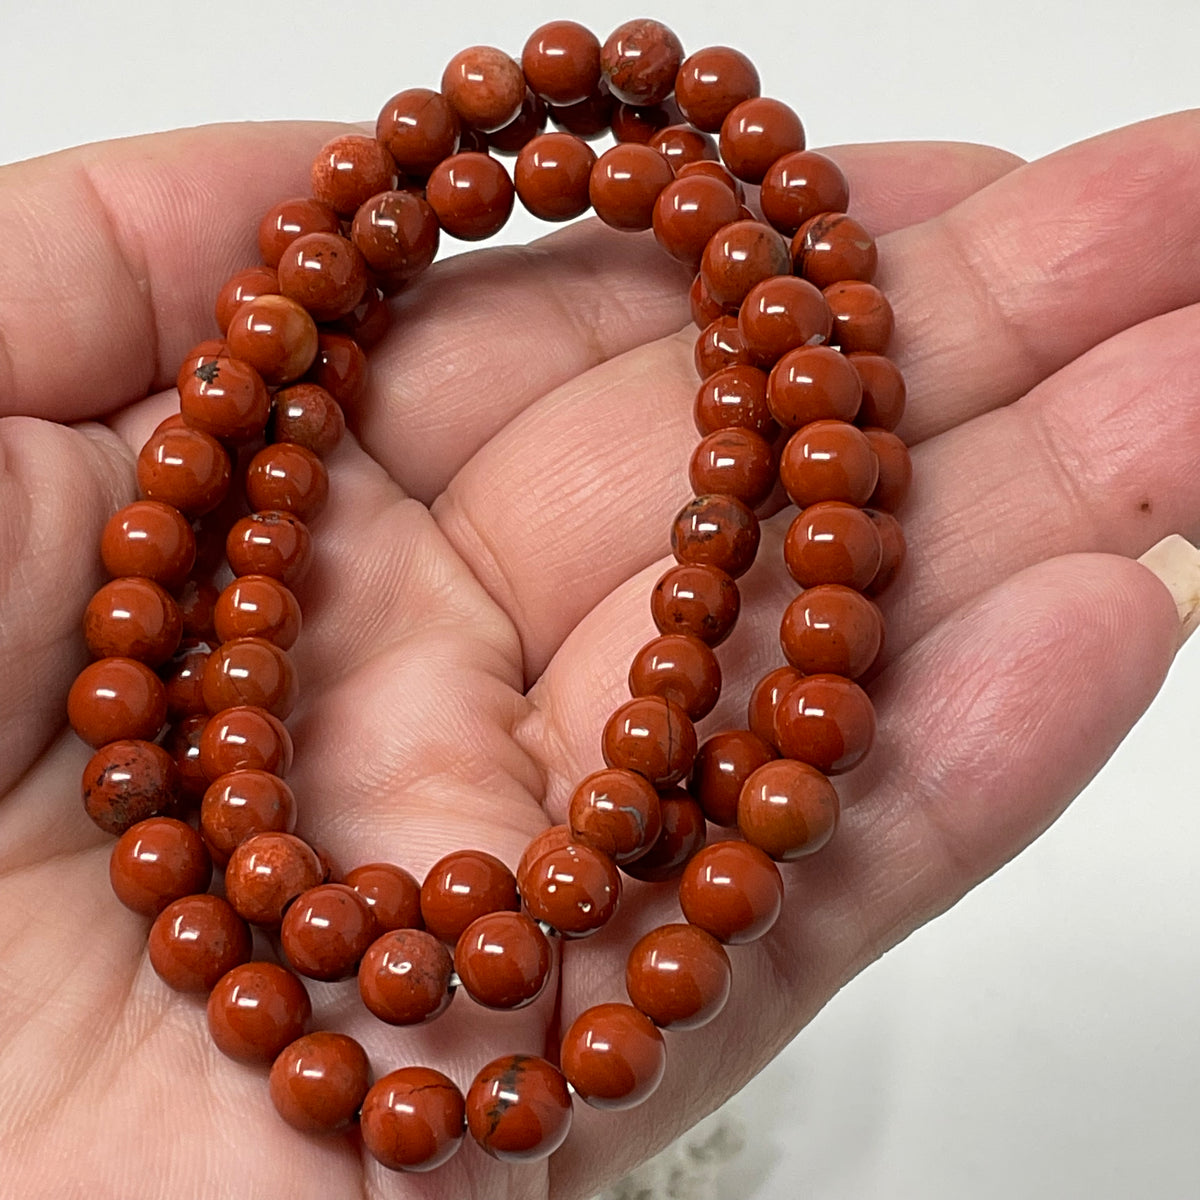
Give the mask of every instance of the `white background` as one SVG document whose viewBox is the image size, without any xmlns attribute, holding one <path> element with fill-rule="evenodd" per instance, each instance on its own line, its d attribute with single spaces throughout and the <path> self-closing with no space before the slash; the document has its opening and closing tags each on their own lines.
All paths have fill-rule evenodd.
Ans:
<svg viewBox="0 0 1200 1200">
<path fill-rule="evenodd" d="M 1200 1196 L 1200 1020 L 1197 1016 L 1200 813 L 1195 790 L 1200 643 L 1185 649 L 1162 696 L 1104 773 L 1041 843 L 941 920 L 915 936 L 853 984 L 737 1102 L 750 1119 L 750 1145 L 722 1195 L 741 1200 L 864 1200 Z M 0 162 L 85 141 L 209 121 L 293 117 L 373 119 L 383 99 L 404 86 L 437 84 L 445 60 L 464 45 L 486 41 L 517 53 L 533 27 L 556 16 L 583 20 L 603 37 L 625 18 L 653 14 L 671 23 L 689 50 L 715 42 L 738 45 L 759 65 L 766 90 L 796 105 L 812 142 L 923 138 L 989 141 L 1030 157 L 1108 128 L 1194 104 L 1199 98 L 1199 0 L 1142 0 L 1138 3 L 1005 0 L 986 6 L 948 0 L 859 0 L 854 4 L 761 0 L 721 5 L 660 0 L 652 11 L 595 3 L 324 3 L 208 0 L 193 4 L 21 4 L 0 0 Z M 526 217 L 510 226 L 514 237 L 527 238 L 537 225 Z"/>
</svg>

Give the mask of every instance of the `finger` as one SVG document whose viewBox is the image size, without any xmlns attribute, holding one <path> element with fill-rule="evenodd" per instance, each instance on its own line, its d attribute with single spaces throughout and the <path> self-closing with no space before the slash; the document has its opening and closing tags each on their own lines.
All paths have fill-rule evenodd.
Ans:
<svg viewBox="0 0 1200 1200">
<path fill-rule="evenodd" d="M 1100 767 L 1157 692 L 1174 652 L 1179 627 L 1174 607 L 1162 585 L 1136 563 L 1108 556 L 1075 556 L 1044 563 L 999 586 L 939 626 L 895 663 L 873 690 L 881 726 L 867 768 L 840 781 L 845 815 L 833 842 L 811 860 L 782 867 L 787 885 L 784 911 L 774 930 L 758 943 L 730 948 L 735 988 L 726 1010 L 701 1033 L 668 1034 L 668 1074 L 646 1106 L 626 1114 L 579 1112 L 572 1140 L 554 1161 L 554 1185 L 572 1196 L 600 1185 L 597 1170 L 617 1172 L 662 1145 L 741 1086 L 852 976 L 926 920 L 943 911 L 1040 833 Z M 617 999 L 629 940 L 644 928 L 681 917 L 671 887 L 638 894 L 647 911 L 579 946 L 569 946 L 564 961 L 563 1023 L 591 1003 Z M 581 684 L 571 697 L 547 686 L 545 712 L 571 714 L 554 732 L 576 773 L 595 767 L 595 730 L 618 696 L 597 690 L 580 706 Z M 556 683 L 573 688 L 565 673 Z"/>
</svg>

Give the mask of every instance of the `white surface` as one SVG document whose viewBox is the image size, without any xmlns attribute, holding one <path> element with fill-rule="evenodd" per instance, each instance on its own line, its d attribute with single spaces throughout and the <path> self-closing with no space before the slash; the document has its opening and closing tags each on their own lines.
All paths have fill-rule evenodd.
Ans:
<svg viewBox="0 0 1200 1200">
<path fill-rule="evenodd" d="M 1199 973 L 1195 847 L 1200 844 L 1194 707 L 1200 692 L 1199 638 L 1184 653 L 1159 701 L 1103 774 L 1048 836 L 949 915 L 912 938 L 848 989 L 742 1097 L 750 1144 L 720 1192 L 728 1198 L 843 1200 L 1200 1197 L 1200 1037 L 1194 1000 Z M 813 143 L 894 138 L 956 138 L 994 142 L 1031 157 L 1113 126 L 1197 102 L 1198 0 L 1145 0 L 1135 4 L 1001 1 L 985 10 L 968 0 L 865 1 L 839 6 L 781 0 L 719 5 L 660 0 L 651 11 L 674 26 L 689 49 L 716 41 L 738 45 L 755 59 L 767 87 L 802 112 Z M 531 28 L 552 17 L 576 17 L 603 35 L 639 10 L 600 4 L 344 4 L 284 2 L 29 5 L 0 0 L 0 162 L 84 141 L 213 120 L 283 117 L 373 118 L 382 100 L 402 86 L 437 83 L 444 60 L 466 43 L 490 42 L 517 52 Z M 523 239 L 536 222 L 511 227 Z"/>
</svg>

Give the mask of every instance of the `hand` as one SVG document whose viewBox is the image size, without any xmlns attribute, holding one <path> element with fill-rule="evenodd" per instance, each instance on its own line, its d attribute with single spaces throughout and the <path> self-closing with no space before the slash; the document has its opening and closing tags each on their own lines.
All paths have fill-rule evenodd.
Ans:
<svg viewBox="0 0 1200 1200">
<path fill-rule="evenodd" d="M 210 332 L 210 302 L 228 273 L 253 261 L 256 219 L 277 199 L 304 191 L 308 160 L 331 126 L 221 128 L 88 148 L 0 171 L 0 453 L 0 790 L 0 1096 L 0 1161 L 14 1196 L 61 1196 L 65 1177 L 109 1196 L 583 1197 L 651 1153 L 739 1088 L 854 974 L 1011 857 L 1047 826 L 1110 754 L 1157 690 L 1177 645 L 1177 615 L 1162 585 L 1129 558 L 1200 517 L 1194 471 L 1200 427 L 1185 389 L 1200 290 L 1194 238 L 1197 116 L 1178 115 L 1107 135 L 1025 168 L 1000 152 L 957 146 L 855 147 L 836 152 L 851 179 L 853 210 L 882 237 L 880 282 L 898 313 L 894 354 L 908 377 L 916 485 L 902 513 L 910 560 L 885 599 L 888 665 L 871 686 L 881 726 L 869 764 L 838 782 L 846 812 L 834 842 L 813 860 L 782 868 L 789 890 L 782 920 L 762 942 L 733 949 L 734 997 L 704 1033 L 668 1035 L 669 1074 L 645 1108 L 618 1115 L 578 1108 L 571 1138 L 551 1162 L 514 1171 L 467 1144 L 442 1171 L 398 1177 L 373 1164 L 350 1137 L 320 1142 L 291 1131 L 270 1109 L 264 1073 L 226 1061 L 208 1041 L 201 1005 L 162 986 L 144 958 L 146 923 L 118 905 L 106 882 L 110 842 L 81 813 L 77 782 L 89 752 L 64 725 L 65 692 L 84 659 L 78 619 L 101 577 L 95 546 L 105 517 L 134 496 L 133 453 L 176 399 L 167 389 L 187 347 Z M 300 591 L 307 623 L 295 653 L 304 691 L 294 727 L 301 832 L 346 865 L 385 858 L 420 873 L 451 848 L 481 847 L 514 865 L 529 837 L 562 816 L 573 783 L 599 765 L 598 730 L 622 698 L 628 659 L 652 633 L 646 595 L 663 567 L 668 521 L 685 500 L 694 380 L 683 273 L 642 238 L 583 224 L 533 248 L 484 251 L 445 262 L 397 301 L 394 329 L 373 358 L 373 384 L 330 464 L 332 501 L 315 526 L 317 561 Z M 314 986 L 315 1023 L 361 1038 L 378 1074 L 412 1062 L 438 1066 L 463 1083 L 499 1053 L 544 1050 L 557 989 L 516 1015 L 479 1014 L 464 995 L 428 1030 L 396 1032 L 368 1016 L 348 985 Z M 726 685 L 712 728 L 739 724 L 748 687 L 777 658 L 777 619 L 794 588 L 778 560 L 787 513 L 766 522 L 760 562 L 745 580 L 743 621 L 720 653 Z M 678 914 L 671 888 L 629 887 L 619 916 L 598 937 L 563 948 L 560 1025 L 592 1002 L 623 998 L 623 961 L 634 938 Z"/>
</svg>

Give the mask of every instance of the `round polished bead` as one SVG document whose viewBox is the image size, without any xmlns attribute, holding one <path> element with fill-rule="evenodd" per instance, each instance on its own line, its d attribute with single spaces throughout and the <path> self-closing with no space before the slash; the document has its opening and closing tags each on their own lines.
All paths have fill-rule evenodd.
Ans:
<svg viewBox="0 0 1200 1200">
<path fill-rule="evenodd" d="M 214 623 L 218 637 L 222 642 L 244 637 L 263 638 L 286 650 L 294 644 L 301 628 L 301 609 L 293 593 L 276 579 L 265 575 L 245 575 L 234 579 L 221 593 L 214 610 Z"/>
<path fill-rule="evenodd" d="M 583 100 L 569 105 L 549 105 L 548 112 L 550 119 L 559 129 L 586 140 L 593 140 L 605 136 L 609 133 L 617 103 L 608 89 L 607 83 L 601 78 L 593 92 Z"/>
<path fill-rule="evenodd" d="M 694 423 L 703 437 L 725 428 L 744 428 L 756 433 L 768 442 L 773 442 L 779 431 L 767 404 L 767 373 L 751 365 L 734 365 L 722 368 L 706 378 L 697 391 L 693 411 Z"/>
<path fill-rule="evenodd" d="M 640 106 L 617 102 L 612 113 L 611 128 L 614 139 L 619 143 L 635 143 L 648 146 L 652 138 L 663 129 L 682 122 L 682 115 L 672 97 L 659 104 Z"/>
<path fill-rule="evenodd" d="M 227 332 L 236 313 L 243 304 L 267 295 L 279 294 L 278 273 L 270 266 L 255 266 L 237 272 L 222 286 L 215 303 L 215 319 L 223 335 Z"/>
<path fill-rule="evenodd" d="M 258 512 L 242 518 L 232 526 L 226 540 L 226 552 L 230 566 L 237 575 L 267 575 L 289 585 L 299 580 L 308 566 L 312 543 L 311 535 L 306 524 L 292 513 L 275 510 Z"/>
<path fill-rule="evenodd" d="M 767 672 L 759 681 L 752 690 L 747 709 L 747 723 L 749 730 L 764 742 L 778 750 L 774 726 L 775 714 L 783 694 L 802 677 L 801 672 L 788 664 Z"/>
<path fill-rule="evenodd" d="M 728 306 L 740 306 L 755 285 L 774 277 L 789 274 L 791 270 L 788 243 L 778 232 L 759 220 L 734 220 L 717 228 L 703 248 L 700 263 L 700 272 L 709 293 L 717 303 Z"/>
<path fill-rule="evenodd" d="M 601 50 L 601 68 L 613 94 L 624 103 L 640 106 L 657 105 L 666 99 L 674 89 L 676 76 L 683 58 L 683 48 L 677 36 L 661 22 L 649 19 L 638 19 L 621 24 L 606 40 Z"/>
<path fill-rule="evenodd" d="M 152 580 L 170 592 L 181 586 L 195 563 L 196 541 L 190 525 L 177 508 L 154 500 L 139 500 L 125 506 L 108 519 L 101 537 L 100 550 L 105 569 L 114 577 L 137 576 Z"/>
<path fill-rule="evenodd" d="M 377 928 L 382 932 L 405 928 L 419 928 L 423 925 L 420 909 L 420 885 L 410 873 L 397 865 L 386 863 L 370 863 L 355 868 L 344 876 L 344 882 L 361 896 L 372 912 Z"/>
<path fill-rule="evenodd" d="M 831 329 L 831 316 L 820 291 L 807 281 L 793 276 L 783 275 L 764 280 L 751 289 L 739 311 L 738 326 L 750 357 L 758 364 L 770 367 L 789 351 L 801 347 L 827 342 Z"/>
<path fill-rule="evenodd" d="M 182 620 L 177 604 L 159 584 L 145 578 L 133 576 L 115 579 L 102 586 L 90 599 L 84 613 L 83 628 L 88 648 L 95 657 L 119 657 L 136 659 L 151 666 L 158 666 L 171 657 L 178 647 L 182 631 Z"/>
<path fill-rule="evenodd" d="M 341 231 L 338 215 L 329 205 L 308 197 L 303 197 L 280 202 L 267 212 L 261 221 L 258 232 L 258 244 L 264 263 L 271 268 L 277 267 L 288 247 L 298 238 L 313 233 L 337 234 Z"/>
<path fill-rule="evenodd" d="M 656 240 L 668 254 L 695 270 L 706 246 L 722 227 L 737 220 L 741 206 L 736 196 L 718 180 L 705 176 L 693 176 L 675 179 L 666 185 L 656 199 L 652 214 L 652 223 Z"/>
<path fill-rule="evenodd" d="M 561 1072 L 543 1058 L 519 1054 L 501 1057 L 490 1062 L 476 1075 L 466 1095 L 466 1118 L 471 1134 L 484 1151 L 501 1161 L 517 1163 L 531 1162 L 547 1158 L 565 1141 L 571 1125 L 572 1105 L 567 1083 Z"/>
<path fill-rule="evenodd" d="M 469 924 L 479 917 L 497 911 L 517 911 L 520 906 L 515 877 L 506 865 L 493 855 L 478 850 L 462 850 L 446 855 L 431 868 L 422 885 L 420 899 L 422 916 L 425 926 L 433 936 L 454 945 Z"/>
<path fill-rule="evenodd" d="M 705 47 L 682 62 L 675 81 L 675 97 L 685 117 L 699 130 L 714 132 L 720 130 L 727 115 L 739 104 L 760 94 L 760 81 L 758 73 L 752 62 L 742 52 L 723 46 Z"/>
<path fill-rule="evenodd" d="M 301 1036 L 282 1050 L 270 1068 L 269 1089 L 272 1103 L 285 1122 L 303 1133 L 330 1133 L 345 1129 L 353 1122 L 368 1091 L 370 1071 L 367 1055 L 360 1043 L 345 1035 L 324 1030 Z"/>
<path fill-rule="evenodd" d="M 548 103 L 555 105 L 571 105 L 583 101 L 594 92 L 600 77 L 600 42 L 590 30 L 574 21 L 556 20 L 541 26 L 531 34 L 523 49 L 521 61 L 524 76 L 529 86 Z"/>
<path fill-rule="evenodd" d="M 725 313 L 724 307 L 716 303 L 709 294 L 701 275 L 697 273 L 694 277 L 688 293 L 689 309 L 693 322 L 698 328 L 703 329 Z"/>
<path fill-rule="evenodd" d="M 166 693 L 161 681 L 144 663 L 124 657 L 109 657 L 93 662 L 83 669 L 72 684 L 68 696 L 67 707 L 70 724 L 80 738 L 95 748 L 123 739 L 153 740 L 166 719 Z"/>
<path fill-rule="evenodd" d="M 300 894 L 324 880 L 324 870 L 315 849 L 287 832 L 261 832 L 248 837 L 233 850 L 225 874 L 226 896 L 240 916 L 251 923 L 269 928 L 278 928 L 288 905 Z"/>
<path fill-rule="evenodd" d="M 678 704 L 694 722 L 712 712 L 719 697 L 721 688 L 721 671 L 713 651 L 704 641 L 686 634 L 673 633 L 661 635 L 643 646 L 636 654 L 630 668 L 628 681 L 631 694 L 636 697 L 661 696 Z"/>
<path fill-rule="evenodd" d="M 415 1066 L 398 1069 L 380 1078 L 367 1092 L 362 1104 L 360 1125 L 363 1142 L 373 1157 L 388 1169 L 415 1172 L 430 1171 L 446 1163 L 459 1148 L 465 1134 L 465 1104 L 463 1095 L 448 1077 L 433 1069 Z"/>
<path fill-rule="evenodd" d="M 737 198 L 740 204 L 744 202 L 744 185 L 720 162 L 709 159 L 703 159 L 686 163 L 675 168 L 677 178 L 700 176 L 716 179 L 730 189 Z"/>
<path fill-rule="evenodd" d="M 608 856 L 588 846 L 573 843 L 543 854 L 529 867 L 522 896 L 528 912 L 536 921 L 545 922 L 566 938 L 582 938 L 596 932 L 613 916 L 619 902 L 620 880 L 616 867 Z"/>
<path fill-rule="evenodd" d="M 727 315 L 718 318 L 702 330 L 695 341 L 694 360 L 697 372 L 705 381 L 715 373 L 726 368 L 751 365 L 751 354 L 742 335 L 737 315 Z"/>
<path fill-rule="evenodd" d="M 501 50 L 488 46 L 474 46 L 462 50 L 451 59 L 444 70 L 441 81 L 441 92 L 464 124 L 488 134 L 510 123 L 518 114 L 525 94 L 526 83 L 519 64 Z"/>
<path fill-rule="evenodd" d="M 891 512 L 900 507 L 910 490 L 912 479 L 911 457 L 905 443 L 892 432 L 878 428 L 866 428 L 863 432 L 879 463 L 878 478 L 875 487 L 867 502 L 869 506 Z"/>
<path fill-rule="evenodd" d="M 184 897 L 169 904 L 155 919 L 148 937 L 148 954 L 153 969 L 166 984 L 177 991 L 207 993 L 233 968 L 250 961 L 252 940 L 249 928 L 227 901 L 214 895 L 198 894 Z"/>
<path fill-rule="evenodd" d="M 606 722 L 602 737 L 603 758 L 609 766 L 631 770 L 645 777 L 657 789 L 680 781 L 690 770 L 697 745 L 694 725 L 682 708 L 669 699 L 654 696 L 633 699 L 620 706 Z"/>
<path fill-rule="evenodd" d="M 195 714 L 176 719 L 170 728 L 162 747 L 174 761 L 178 773 L 180 801 L 190 808 L 199 802 L 209 782 L 200 764 L 200 740 L 208 721 L 207 714 Z"/>
<path fill-rule="evenodd" d="M 775 715 L 775 740 L 783 756 L 810 764 L 826 774 L 839 774 L 851 769 L 864 759 L 874 739 L 875 715 L 870 699 L 858 685 L 837 674 L 816 674 L 799 679 L 781 697 Z"/>
<path fill-rule="evenodd" d="M 370 907 L 358 893 L 345 884 L 323 883 L 304 892 L 286 909 L 280 931 L 281 945 L 292 967 L 301 975 L 324 981 L 342 980 L 356 974 L 360 961 L 379 933 Z"/>
<path fill-rule="evenodd" d="M 865 589 L 868 595 L 876 596 L 890 585 L 903 565 L 906 555 L 906 543 L 901 526 L 892 514 L 876 509 L 864 510 L 875 526 L 880 536 L 882 551 L 880 565 L 873 579 Z"/>
<path fill-rule="evenodd" d="M 705 847 L 689 863 L 680 881 L 679 899 L 684 915 L 690 923 L 706 931 L 719 941 L 728 944 L 743 944 L 756 940 L 770 930 L 782 910 L 783 884 L 777 867 L 761 849 L 745 842 L 725 841 Z"/>
<path fill-rule="evenodd" d="M 728 956 L 721 944 L 707 932 L 693 925 L 680 923 L 661 926 L 644 935 L 631 949 L 626 968 L 626 988 L 632 1003 L 658 1027 L 678 1031 L 699 1028 L 714 1019 L 725 1006 L 731 989 L 732 973 Z"/>
<path fill-rule="evenodd" d="M 736 824 L 738 800 L 745 780 L 762 765 L 777 758 L 773 746 L 748 730 L 733 729 L 716 733 L 704 741 L 698 749 L 688 788 L 689 792 L 700 805 L 707 820 L 726 827 Z"/>
<path fill-rule="evenodd" d="M 266 962 L 249 962 L 233 968 L 216 983 L 208 999 L 207 1012 L 209 1031 L 218 1049 L 231 1058 L 245 1063 L 270 1065 L 284 1048 L 301 1036 L 311 1015 L 311 1003 L 303 983 L 293 974 L 277 964 Z"/>
<path fill-rule="evenodd" d="M 93 755 L 84 769 L 81 787 L 85 810 L 94 822 L 107 833 L 121 834 L 139 822 L 176 807 L 180 794 L 180 778 L 174 759 L 165 749 L 149 741 L 131 738 L 108 742 Z"/>
<path fill-rule="evenodd" d="M 184 358 L 177 373 L 176 380 L 177 390 L 182 390 L 183 384 L 194 371 L 218 358 L 227 355 L 227 347 L 223 338 L 203 340 L 192 348 Z M 172 412 L 157 425 L 155 431 L 167 428 L 179 427 L 184 423 L 180 413 Z"/>
<path fill-rule="evenodd" d="M 266 445 L 256 453 L 249 463 L 245 481 L 246 498 L 252 509 L 292 512 L 303 521 L 309 522 L 322 511 L 328 496 L 328 473 L 317 455 L 303 446 L 284 442 Z"/>
<path fill-rule="evenodd" d="M 811 422 L 795 432 L 784 446 L 779 460 L 779 478 L 793 503 L 802 508 L 823 501 L 842 501 L 859 505 L 865 504 L 873 491 L 878 477 L 879 464 L 868 441 L 860 429 L 843 421 L 821 420 Z"/>
<path fill-rule="evenodd" d="M 707 832 L 704 814 L 694 799 L 681 789 L 673 788 L 660 793 L 660 807 L 662 827 L 658 838 L 647 852 L 622 868 L 630 876 L 644 882 L 661 882 L 678 877 L 686 864 L 705 843 Z"/>
<path fill-rule="evenodd" d="M 212 643 L 215 639 L 213 619 L 219 592 L 212 583 L 190 578 L 178 592 L 176 597 L 182 620 L 183 639 Z"/>
<path fill-rule="evenodd" d="M 519 892 L 524 894 L 529 882 L 531 869 L 542 855 L 552 850 L 557 850 L 570 844 L 575 840 L 568 824 L 558 824 L 546 828 L 532 838 L 522 853 L 515 873 Z"/>
<path fill-rule="evenodd" d="M 252 440 L 263 433 L 270 411 L 270 397 L 263 377 L 250 362 L 224 354 L 203 363 L 184 379 L 180 388 L 180 408 L 186 423 L 190 428 L 226 441 L 241 442 Z M 316 327 L 301 309 L 299 314 L 307 319 L 308 355 L 300 370 L 306 369 L 316 347 Z M 292 304 L 281 296 L 263 298 L 243 307 L 252 312 L 270 304 Z M 243 309 L 239 309 L 232 327 L 238 331 L 240 344 L 253 342 L 252 335 L 241 338 Z M 271 342 L 282 350 L 282 343 L 272 337 Z"/>
<path fill-rule="evenodd" d="M 844 280 L 858 280 L 869 283 L 873 277 L 877 263 L 877 249 L 873 238 L 857 221 L 843 213 L 822 213 L 810 218 L 792 238 L 791 251 L 794 272 L 822 289 Z"/>
<path fill-rule="evenodd" d="M 729 428 L 715 431 L 702 439 L 693 452 L 689 464 L 689 481 L 697 495 L 716 494 L 732 496 L 751 508 L 757 507 L 767 499 L 774 487 L 776 475 L 774 454 L 771 445 L 758 434 L 743 428 Z"/>
<path fill-rule="evenodd" d="M 784 428 L 794 430 L 816 420 L 853 421 L 863 400 L 861 381 L 853 366 L 846 357 L 829 346 L 802 346 L 785 353 L 771 370 L 766 389 L 766 402 L 773 417 Z"/>
<path fill-rule="evenodd" d="M 432 934 L 418 929 L 397 929 L 383 933 L 366 950 L 358 969 L 358 987 L 363 1003 L 380 1020 L 393 1025 L 414 1025 L 433 1020 L 449 1007 L 452 997 L 451 978 L 453 963 L 449 950 Z"/>
<path fill-rule="evenodd" d="M 331 323 L 330 330 L 347 336 L 353 340 L 364 350 L 369 350 L 378 344 L 390 329 L 392 320 L 391 312 L 380 288 L 386 285 L 390 292 L 402 284 L 397 282 L 398 277 L 376 275 L 374 281 L 377 286 L 369 284 L 359 305 L 349 313 Z"/>
<path fill-rule="evenodd" d="M 597 156 L 582 139 L 568 133 L 555 132 L 543 134 L 532 139 L 520 150 L 514 168 L 515 191 L 527 210 L 541 219 L 551 221 L 569 220 L 584 213 L 590 205 L 589 180 Z"/>
<path fill-rule="evenodd" d="M 110 857 L 109 870 L 110 883 L 118 899 L 131 910 L 152 918 L 173 902 L 185 896 L 206 891 L 211 879 L 212 865 L 200 835 L 184 822 L 168 817 L 153 817 L 139 822 L 128 829 L 115 844 Z"/>
<path fill-rule="evenodd" d="M 575 789 L 568 804 L 568 818 L 572 840 L 606 855 L 619 865 L 635 859 L 654 843 L 661 829 L 661 816 L 657 791 L 645 778 L 631 771 L 610 768 L 589 774 Z"/>
<path fill-rule="evenodd" d="M 253 706 L 233 706 L 220 711 L 207 720 L 199 742 L 199 755 L 201 768 L 210 782 L 227 773 L 245 769 L 263 771 L 282 776 L 287 774 L 293 760 L 293 743 L 289 732 L 282 722 L 264 709 Z"/>
<path fill-rule="evenodd" d="M 330 453 L 340 441 L 345 429 L 345 420 L 340 406 L 324 388 L 311 383 L 301 383 L 281 390 L 274 396 L 274 408 L 271 429 L 271 441 L 279 443 L 292 443 L 303 446 L 320 456 Z"/>
<path fill-rule="evenodd" d="M 352 242 L 338 234 L 314 233 L 300 236 L 288 246 L 278 266 L 281 292 L 308 311 L 315 320 L 325 321 L 340 317 L 352 311 L 360 302 L 367 286 L 367 266 L 361 254 Z"/>
<path fill-rule="evenodd" d="M 662 1080 L 666 1067 L 666 1048 L 661 1033 L 644 1013 L 627 1004 L 605 1003 L 588 1008 L 576 1018 L 561 1039 L 561 1060 L 563 1073 L 578 1095 L 590 1106 L 601 1109 L 621 1110 L 635 1107 L 650 1097 Z"/>
<path fill-rule="evenodd" d="M 396 171 L 395 163 L 385 146 L 375 138 L 357 134 L 345 134 L 334 138 L 325 144 L 314 158 L 311 169 L 312 192 L 315 199 L 327 205 L 343 217 L 350 217 L 369 198 L 394 186 Z"/>
<path fill-rule="evenodd" d="M 833 284 L 822 290 L 831 313 L 833 324 L 831 339 L 845 354 L 855 352 L 881 354 L 886 351 L 894 329 L 894 315 L 890 304 L 881 291 L 872 284 L 854 280 L 848 280 Z"/>
<path fill-rule="evenodd" d="M 624 143 L 613 147 L 600 156 L 591 171 L 589 182 L 589 197 L 597 216 L 608 225 L 624 231 L 637 231 L 652 228 L 655 204 L 660 194 L 675 178 L 670 165 L 662 154 L 646 146 L 635 143 Z"/>
<path fill-rule="evenodd" d="M 361 346 L 350 336 L 323 330 L 319 335 L 317 356 L 306 377 L 306 381 L 324 388 L 338 404 L 344 407 L 356 403 L 365 391 L 367 375 L 367 360 Z"/>
<path fill-rule="evenodd" d="M 782 233 L 790 237 L 806 222 L 820 213 L 845 212 L 849 201 L 849 187 L 845 176 L 840 167 L 826 156 L 813 151 L 801 150 L 783 155 L 771 164 L 761 183 L 760 202 L 765 219 Z"/>
<path fill-rule="evenodd" d="M 486 154 L 475 152 L 463 152 L 446 159 L 434 169 L 427 183 L 426 197 L 445 232 L 458 239 L 471 241 L 485 239 L 500 231 L 512 211 L 515 193 L 512 182 L 503 165 Z"/>
<path fill-rule="evenodd" d="M 838 823 L 839 805 L 837 793 L 827 777 L 807 763 L 786 759 L 778 759 L 759 768 L 745 783 L 738 806 L 738 827 L 743 837 L 777 861 L 792 861 L 821 849 L 830 839 Z"/>
<path fill-rule="evenodd" d="M 662 634 L 690 634 L 710 646 L 717 646 L 726 639 L 736 623 L 740 609 L 740 595 L 736 583 L 724 571 L 712 566 L 681 564 L 671 568 L 658 580 L 651 594 L 651 613 L 656 626 Z"/>
<path fill-rule="evenodd" d="M 671 529 L 671 544 L 674 555 L 679 562 L 717 567 L 735 579 L 744 574 L 754 562 L 760 539 L 759 524 L 752 510 L 735 497 L 722 495 L 704 495 L 692 499 L 677 515 Z"/>
<path fill-rule="evenodd" d="M 189 518 L 199 517 L 213 510 L 224 498 L 230 486 L 231 470 L 229 455 L 216 439 L 198 429 L 176 427 L 156 431 L 146 442 L 137 458 L 137 482 L 144 497 L 174 507 Z"/>
<path fill-rule="evenodd" d="M 487 148 L 498 154 L 517 155 L 524 146 L 544 131 L 547 120 L 547 107 L 544 101 L 530 89 L 526 88 L 523 101 L 516 117 L 506 125 L 486 137 Z"/>
<path fill-rule="evenodd" d="M 844 502 L 830 501 L 811 505 L 798 514 L 791 523 L 784 542 L 784 559 L 791 576 L 804 588 L 825 584 L 838 584 L 861 591 L 867 588 L 878 572 L 882 559 L 882 541 L 876 524 L 862 508 Z"/>
<path fill-rule="evenodd" d="M 376 123 L 376 139 L 388 150 L 400 171 L 420 177 L 427 177 L 438 163 L 458 149 L 460 123 L 448 100 L 438 92 L 427 88 L 419 87 L 404 90 L 394 96 L 383 106 Z"/>
<path fill-rule="evenodd" d="M 674 124 L 661 129 L 651 137 L 647 144 L 664 155 L 677 175 L 683 166 L 703 161 L 715 161 L 718 156 L 716 142 L 712 137 L 686 124 Z"/>
<path fill-rule="evenodd" d="M 721 125 L 719 141 L 722 160 L 735 176 L 748 183 L 761 183 L 771 166 L 783 155 L 805 149 L 805 135 L 801 121 L 792 109 L 778 100 L 754 96 L 741 102 L 728 112 Z"/>
<path fill-rule="evenodd" d="M 433 263 L 439 245 L 440 231 L 436 215 L 424 198 L 411 192 L 390 190 L 370 197 L 356 211 L 352 226 L 352 239 L 369 266 L 392 284 L 398 284 L 416 277 Z"/>
<path fill-rule="evenodd" d="M 213 714 L 234 706 L 251 705 L 264 709 L 283 720 L 292 712 L 298 696 L 298 683 L 294 666 L 286 652 L 263 638 L 238 638 L 223 644 L 214 650 L 206 664 L 202 684 L 205 703 Z"/>
<path fill-rule="evenodd" d="M 297 808 L 293 791 L 279 776 L 260 769 L 242 768 L 230 771 L 215 778 L 204 793 L 200 811 L 200 827 L 204 840 L 218 865 L 225 865 L 236 848 L 249 837 L 266 832 L 290 833 L 295 827 Z"/>
<path fill-rule="evenodd" d="M 244 362 L 256 371 L 267 384 L 277 385 L 296 380 L 308 370 L 317 354 L 318 329 L 309 313 L 294 300 L 282 295 L 266 295 L 246 302 L 236 312 L 230 323 L 227 338 L 231 360 Z"/>
<path fill-rule="evenodd" d="M 492 1009 L 517 1009 L 531 1003 L 542 991 L 549 976 L 552 961 L 550 947 L 545 934 L 528 915 L 517 912 L 499 912 L 482 916 L 470 924 L 459 939 L 454 952 L 454 967 L 466 992 L 480 1004 Z"/>
</svg>

